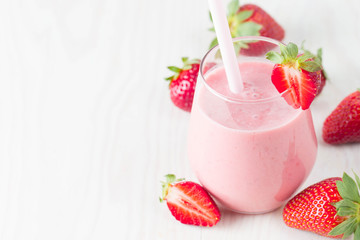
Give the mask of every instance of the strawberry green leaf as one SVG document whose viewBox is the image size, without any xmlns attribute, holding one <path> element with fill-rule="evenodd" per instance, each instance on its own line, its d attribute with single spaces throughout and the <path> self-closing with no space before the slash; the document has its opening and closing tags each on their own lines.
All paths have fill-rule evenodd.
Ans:
<svg viewBox="0 0 360 240">
<path fill-rule="evenodd" d="M 209 47 L 209 49 L 210 49 L 216 46 L 217 44 L 218 46 L 218 41 L 216 37 L 211 43 Z"/>
<path fill-rule="evenodd" d="M 354 217 L 349 219 L 351 219 L 351 222 L 345 230 L 343 237 L 343 238 L 347 238 L 348 237 L 354 233 L 358 224 L 357 219 L 358 218 Z"/>
<path fill-rule="evenodd" d="M 168 183 L 172 183 L 176 180 L 176 176 L 173 174 L 169 174 L 165 175 L 165 176 L 167 184 Z"/>
<path fill-rule="evenodd" d="M 313 54 L 313 56 L 315 57 L 312 57 L 313 61 L 320 65 L 320 66 L 322 70 L 321 72 L 325 79 L 328 79 L 327 73 L 325 71 L 322 65 L 322 48 L 319 48 L 316 55 Z M 301 48 L 305 54 L 308 53 L 312 54 L 310 51 L 305 49 L 304 44 L 305 41 L 303 41 L 301 47 Z"/>
<path fill-rule="evenodd" d="M 328 74 L 327 73 L 323 67 L 322 65 L 322 69 L 321 74 L 324 76 L 325 80 L 330 80 L 328 78 Z"/>
<path fill-rule="evenodd" d="M 304 51 L 304 54 L 298 57 L 298 61 L 301 62 L 305 62 L 307 60 L 311 59 L 315 57 L 311 52 L 306 51 L 305 53 Z"/>
<path fill-rule="evenodd" d="M 176 73 L 180 73 L 181 69 L 175 66 L 169 66 L 168 69 Z"/>
<path fill-rule="evenodd" d="M 308 53 L 313 55 L 313 57 L 312 58 L 321 65 L 322 65 L 322 48 L 320 48 L 317 50 L 317 54 L 316 55 L 312 54 L 309 50 L 305 49 L 304 45 L 305 41 L 306 40 L 304 40 L 301 45 L 301 48 L 305 54 Z"/>
<path fill-rule="evenodd" d="M 171 184 L 175 182 L 183 181 L 184 179 L 185 178 L 180 178 L 176 179 L 176 176 L 173 174 L 167 174 L 166 176 L 165 174 L 166 182 L 166 183 Z"/>
<path fill-rule="evenodd" d="M 353 173 L 355 177 L 356 182 L 359 189 L 360 191 L 360 179 L 357 174 L 353 171 Z M 360 89 L 359 90 L 360 92 Z"/>
<path fill-rule="evenodd" d="M 239 24 L 233 33 L 234 36 L 232 37 L 249 36 L 259 36 L 260 34 L 260 32 L 259 32 L 262 27 L 263 26 L 254 22 L 245 22 L 240 24 Z"/>
<path fill-rule="evenodd" d="M 354 240 L 360 240 L 360 226 L 358 226 L 355 231 L 354 236 Z"/>
<path fill-rule="evenodd" d="M 239 8 L 239 0 L 234 0 L 230 1 L 230 2 L 227 7 L 228 12 L 228 16 L 231 16 L 235 15 Z"/>
<path fill-rule="evenodd" d="M 164 201 L 164 200 L 168 193 L 168 190 L 171 184 L 175 182 L 183 181 L 184 180 L 183 178 L 177 179 L 176 180 L 176 176 L 173 174 L 166 174 L 165 177 L 166 181 L 161 181 L 162 191 L 162 197 L 160 197 L 160 202 Z"/>
<path fill-rule="evenodd" d="M 160 202 L 164 202 L 163 201 L 167 195 L 168 191 L 168 188 L 170 184 L 166 182 L 161 182 L 162 192 L 162 196 L 160 198 Z"/>
<path fill-rule="evenodd" d="M 342 208 L 351 208 L 355 210 L 357 210 L 359 207 L 359 205 L 348 199 L 344 199 L 338 202 L 334 203 L 333 202 L 333 207 L 334 205 L 337 209 Z"/>
<path fill-rule="evenodd" d="M 187 60 L 185 63 L 185 65 L 187 65 L 191 66 L 192 64 L 196 64 L 200 63 L 200 59 L 194 58 L 196 59 Z"/>
<path fill-rule="evenodd" d="M 281 54 L 285 57 L 287 54 L 286 55 L 287 50 L 286 45 L 285 45 L 281 43 L 280 42 L 279 46 Z"/>
<path fill-rule="evenodd" d="M 240 23 L 246 20 L 252 16 L 254 11 L 252 10 L 244 10 L 240 12 L 235 16 L 236 21 Z"/>
<path fill-rule="evenodd" d="M 234 49 L 237 56 L 240 51 L 242 47 L 242 45 L 240 44 L 235 43 L 234 45 Z"/>
<path fill-rule="evenodd" d="M 348 199 L 355 202 L 360 202 L 360 198 L 359 193 L 357 186 L 355 182 L 350 176 L 345 173 L 343 175 L 342 181 L 337 181 L 336 183 L 340 194 L 344 199 Z"/>
<path fill-rule="evenodd" d="M 298 48 L 296 44 L 290 42 L 287 46 L 286 49 L 287 47 L 287 51 L 289 55 L 289 58 L 293 59 L 297 57 L 298 53 Z"/>
<path fill-rule="evenodd" d="M 319 70 L 321 70 L 321 66 L 317 63 L 314 61 L 308 61 L 300 63 L 300 68 L 301 68 L 309 72 L 315 72 Z"/>
<path fill-rule="evenodd" d="M 321 62 L 319 58 L 315 57 L 314 56 L 314 60 L 313 58 L 314 62 L 315 62 L 319 65 L 321 66 Z"/>
<path fill-rule="evenodd" d="M 320 61 L 320 65 L 322 62 L 322 48 L 319 48 L 317 51 L 317 57 Z"/>
<path fill-rule="evenodd" d="M 352 226 L 356 220 L 357 222 L 356 217 L 352 217 L 350 218 L 336 226 L 335 228 L 330 231 L 328 235 L 331 236 L 335 236 L 340 235 L 346 232 L 348 230 L 346 229 L 352 228 Z"/>
<path fill-rule="evenodd" d="M 185 65 L 188 60 L 188 57 L 182 57 L 182 61 Z"/>
<path fill-rule="evenodd" d="M 212 27 L 208 29 L 209 31 L 214 32 L 215 32 L 215 28 L 213 27 Z"/>
<path fill-rule="evenodd" d="M 191 65 L 187 65 L 183 67 L 183 70 L 189 70 L 193 67 Z"/>
<path fill-rule="evenodd" d="M 211 22 L 213 22 L 213 20 L 210 10 L 209 12 L 209 17 Z"/>
<path fill-rule="evenodd" d="M 235 42 L 234 45 L 234 49 L 236 54 L 239 54 L 240 50 L 243 49 L 248 49 L 249 47 L 249 45 L 244 41 L 237 41 L 239 42 Z"/>
<path fill-rule="evenodd" d="M 173 76 L 171 76 L 164 79 L 167 81 L 171 81 L 173 78 Z"/>
<path fill-rule="evenodd" d="M 266 54 L 266 59 L 267 59 L 275 63 L 281 64 L 282 63 L 284 59 L 282 55 L 277 52 L 273 51 L 271 51 Z"/>
<path fill-rule="evenodd" d="M 357 211 L 358 210 L 348 207 L 343 207 L 337 210 L 337 215 L 340 216 L 351 216 L 356 215 Z"/>
<path fill-rule="evenodd" d="M 284 58 L 284 61 L 287 62 L 293 61 L 297 57 L 298 53 L 298 48 L 295 44 L 290 42 L 288 45 L 281 44 L 279 45 L 281 53 L 281 54 Z"/>
<path fill-rule="evenodd" d="M 256 42 L 258 41 L 250 40 L 243 40 L 245 41 L 240 41 L 235 43 L 241 46 L 241 48 L 245 49 L 249 49 L 249 45 L 247 44 L 251 43 Z"/>
</svg>

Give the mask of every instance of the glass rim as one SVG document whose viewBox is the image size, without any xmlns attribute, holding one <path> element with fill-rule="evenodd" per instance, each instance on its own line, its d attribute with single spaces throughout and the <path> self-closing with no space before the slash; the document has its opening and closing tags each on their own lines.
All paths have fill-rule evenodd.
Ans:
<svg viewBox="0 0 360 240">
<path fill-rule="evenodd" d="M 234 103 L 260 103 L 272 101 L 284 96 L 285 94 L 289 92 L 289 90 L 287 90 L 281 93 L 278 93 L 278 95 L 266 98 L 260 99 L 251 100 L 251 99 L 248 100 L 236 98 L 222 94 L 209 85 L 205 80 L 204 74 L 203 72 L 203 68 L 205 61 L 209 55 L 213 52 L 218 50 L 219 49 L 219 45 L 215 46 L 209 50 L 207 52 L 202 59 L 200 63 L 200 71 L 201 81 L 210 92 L 218 97 L 219 97 L 226 101 Z M 241 37 L 237 37 L 232 39 L 233 43 L 236 42 L 246 40 L 255 40 L 268 42 L 278 46 L 283 43 L 277 40 L 265 37 L 259 36 L 243 36 Z"/>
</svg>

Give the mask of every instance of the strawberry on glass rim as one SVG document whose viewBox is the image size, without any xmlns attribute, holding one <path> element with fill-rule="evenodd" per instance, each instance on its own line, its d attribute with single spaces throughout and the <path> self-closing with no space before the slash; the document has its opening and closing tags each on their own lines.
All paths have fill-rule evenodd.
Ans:
<svg viewBox="0 0 360 240">
<path fill-rule="evenodd" d="M 280 44 L 280 53 L 273 51 L 271 51 L 266 54 L 266 58 L 276 63 L 274 66 L 271 77 L 272 82 L 280 94 L 288 90 L 288 92 L 283 95 L 286 101 L 295 108 L 300 108 L 304 110 L 308 109 L 316 96 L 320 87 L 322 71 L 321 65 L 315 56 L 309 52 L 299 54 L 298 46 L 293 43 L 289 43 L 288 45 Z"/>
<path fill-rule="evenodd" d="M 166 201 L 169 209 L 174 217 L 179 221 L 184 224 L 208 227 L 212 227 L 218 223 L 221 217 L 220 212 L 215 202 L 203 187 L 196 183 L 189 181 L 184 181 L 184 179 L 176 179 L 176 176 L 172 174 L 167 174 L 165 182 L 162 182 L 162 197 L 160 198 L 160 202 Z"/>
</svg>

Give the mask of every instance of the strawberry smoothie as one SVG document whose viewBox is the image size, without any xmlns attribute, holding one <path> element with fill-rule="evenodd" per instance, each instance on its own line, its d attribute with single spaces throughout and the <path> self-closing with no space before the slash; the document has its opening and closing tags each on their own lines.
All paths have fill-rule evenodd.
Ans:
<svg viewBox="0 0 360 240">
<path fill-rule="evenodd" d="M 237 212 L 248 213 L 261 213 L 273 210 L 281 206 L 296 190 L 304 181 L 309 174 L 315 161 L 317 150 L 317 143 L 310 110 L 295 109 L 287 104 L 283 96 L 279 94 L 271 82 L 271 75 L 273 64 L 260 61 L 244 62 L 239 64 L 240 69 L 245 88 L 241 94 L 234 94 L 229 91 L 224 68 L 220 66 L 211 68 L 204 76 L 205 80 L 202 84 L 199 77 L 191 115 L 188 144 L 188 153 L 192 168 L 201 184 L 225 207 Z"/>
</svg>

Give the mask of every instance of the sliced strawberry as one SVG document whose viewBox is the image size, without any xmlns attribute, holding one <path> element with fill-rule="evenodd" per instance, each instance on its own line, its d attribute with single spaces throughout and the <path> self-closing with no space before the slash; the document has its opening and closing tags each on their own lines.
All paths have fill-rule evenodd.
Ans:
<svg viewBox="0 0 360 240">
<path fill-rule="evenodd" d="M 206 190 L 196 183 L 188 181 L 183 181 L 183 179 L 177 179 L 173 174 L 167 174 L 166 177 L 166 182 L 162 182 L 163 193 L 160 201 L 166 200 L 169 209 L 174 217 L 179 221 L 184 224 L 194 225 L 199 226 L 206 226 L 210 227 L 216 225 L 220 219 L 221 215 L 219 209 L 214 201 L 206 191 Z"/>
<path fill-rule="evenodd" d="M 294 43 L 289 43 L 287 46 L 280 44 L 281 53 L 271 51 L 267 53 L 266 58 L 276 63 L 274 66 L 271 78 L 274 85 L 280 94 L 281 93 L 288 91 L 284 96 L 288 103 L 295 108 L 301 107 L 303 110 L 308 109 L 317 94 L 321 80 L 321 67 L 318 62 L 314 61 L 314 57 L 310 52 L 298 55 L 298 48 Z"/>
</svg>

